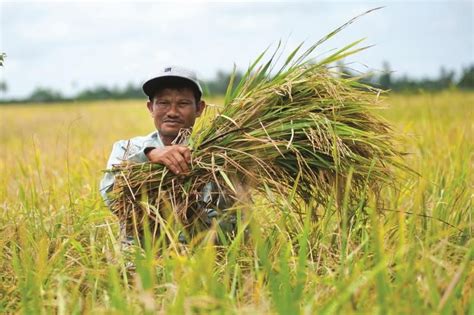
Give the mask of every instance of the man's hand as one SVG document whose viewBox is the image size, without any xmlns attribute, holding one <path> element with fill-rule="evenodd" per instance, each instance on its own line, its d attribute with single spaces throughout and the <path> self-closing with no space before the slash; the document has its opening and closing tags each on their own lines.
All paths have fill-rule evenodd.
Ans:
<svg viewBox="0 0 474 315">
<path fill-rule="evenodd" d="M 173 145 L 169 146 L 165 146 L 164 148 L 154 148 L 146 153 L 146 155 L 150 162 L 164 165 L 175 174 L 181 174 L 189 172 L 189 167 L 188 165 L 191 161 L 191 153 L 189 148 L 185 146 L 181 145 Z"/>
</svg>

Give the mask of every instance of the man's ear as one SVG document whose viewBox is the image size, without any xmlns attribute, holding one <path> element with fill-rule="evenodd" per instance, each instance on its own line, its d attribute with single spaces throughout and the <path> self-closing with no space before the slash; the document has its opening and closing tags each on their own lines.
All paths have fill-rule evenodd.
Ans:
<svg viewBox="0 0 474 315">
<path fill-rule="evenodd" d="M 197 108 L 196 117 L 202 116 L 201 115 L 203 112 L 206 106 L 206 105 L 205 101 L 201 100 L 198 104 Z"/>
<path fill-rule="evenodd" d="M 150 113 L 154 112 L 153 111 L 153 102 L 152 100 L 148 100 L 147 103 L 147 107 Z"/>
</svg>

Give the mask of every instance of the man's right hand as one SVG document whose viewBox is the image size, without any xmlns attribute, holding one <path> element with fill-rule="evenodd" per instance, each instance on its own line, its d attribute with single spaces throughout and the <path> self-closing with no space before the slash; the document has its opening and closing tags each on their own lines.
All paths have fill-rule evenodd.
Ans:
<svg viewBox="0 0 474 315">
<path fill-rule="evenodd" d="M 189 148 L 185 146 L 181 145 L 173 145 L 169 146 L 165 146 L 164 148 L 154 148 L 146 153 L 146 155 L 150 162 L 154 163 L 163 164 L 171 171 L 176 175 L 190 172 L 189 171 L 189 166 L 188 166 L 191 161 L 191 153 Z"/>
</svg>

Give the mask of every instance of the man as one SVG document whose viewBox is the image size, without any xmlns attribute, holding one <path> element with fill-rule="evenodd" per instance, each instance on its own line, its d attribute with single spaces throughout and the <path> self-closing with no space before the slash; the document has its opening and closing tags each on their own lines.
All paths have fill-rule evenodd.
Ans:
<svg viewBox="0 0 474 315">
<path fill-rule="evenodd" d="M 201 98 L 203 92 L 200 84 L 194 72 L 181 67 L 173 66 L 165 68 L 155 77 L 144 83 L 143 88 L 144 93 L 148 96 L 147 107 L 157 130 L 144 137 L 136 137 L 129 140 L 120 140 L 114 144 L 107 166 L 109 170 L 113 165 L 128 161 L 139 163 L 149 162 L 163 164 L 176 175 L 186 174 L 189 170 L 191 157 L 190 149 L 186 145 L 174 143 L 181 129 L 192 128 L 196 119 L 202 114 L 206 104 Z M 204 209 L 204 223 L 211 227 L 212 220 L 218 218 L 218 209 L 224 209 L 230 205 L 222 196 L 212 199 L 213 183 L 208 183 L 202 192 L 201 205 L 206 206 L 212 205 L 216 207 Z M 108 207 L 109 203 L 106 194 L 112 190 L 115 179 L 113 173 L 107 172 L 100 183 L 100 191 Z M 235 218 L 231 218 L 226 222 L 218 223 L 229 232 L 235 229 Z M 185 242 L 184 235 L 180 233 L 180 241 Z M 126 236 L 130 238 L 131 234 Z"/>
</svg>

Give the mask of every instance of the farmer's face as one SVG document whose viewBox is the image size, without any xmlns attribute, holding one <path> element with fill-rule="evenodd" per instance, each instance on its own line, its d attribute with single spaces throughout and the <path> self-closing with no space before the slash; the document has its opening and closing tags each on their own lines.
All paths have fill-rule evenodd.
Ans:
<svg viewBox="0 0 474 315">
<path fill-rule="evenodd" d="M 162 139 L 165 145 L 170 145 L 172 141 L 176 138 L 181 128 L 189 128 L 193 126 L 196 118 L 200 116 L 206 104 L 202 101 L 197 104 L 192 90 L 187 88 L 179 89 L 169 89 L 167 88 L 157 93 L 152 101 L 148 101 L 147 106 L 150 113 L 154 120 L 155 126 L 159 132 Z"/>
</svg>

